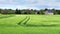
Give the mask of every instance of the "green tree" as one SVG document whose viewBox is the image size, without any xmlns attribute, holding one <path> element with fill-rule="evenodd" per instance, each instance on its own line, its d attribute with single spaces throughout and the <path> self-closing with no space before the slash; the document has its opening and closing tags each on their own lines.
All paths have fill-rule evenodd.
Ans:
<svg viewBox="0 0 60 34">
<path fill-rule="evenodd" d="M 40 10 L 40 14 L 44 14 L 45 11 L 42 9 Z"/>
</svg>

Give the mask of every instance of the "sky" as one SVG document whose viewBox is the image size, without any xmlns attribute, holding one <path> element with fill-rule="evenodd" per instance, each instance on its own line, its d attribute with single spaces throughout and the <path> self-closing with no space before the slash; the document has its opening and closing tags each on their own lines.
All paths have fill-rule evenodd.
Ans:
<svg viewBox="0 0 60 34">
<path fill-rule="evenodd" d="M 39 9 L 37 10 L 42 9 L 46 8 L 51 9 L 55 8 L 56 9 L 60 9 L 60 0 L 0 0 L 0 8 L 5 9 L 17 9 L 15 8 L 22 9 Z"/>
</svg>

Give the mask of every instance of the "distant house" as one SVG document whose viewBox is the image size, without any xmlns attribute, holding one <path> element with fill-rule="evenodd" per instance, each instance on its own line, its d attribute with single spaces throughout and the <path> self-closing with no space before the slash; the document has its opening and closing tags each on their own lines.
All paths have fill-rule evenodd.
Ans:
<svg viewBox="0 0 60 34">
<path fill-rule="evenodd" d="M 47 9 L 45 9 L 45 13 L 44 11 L 45 15 L 53 15 L 53 10 Z"/>
</svg>

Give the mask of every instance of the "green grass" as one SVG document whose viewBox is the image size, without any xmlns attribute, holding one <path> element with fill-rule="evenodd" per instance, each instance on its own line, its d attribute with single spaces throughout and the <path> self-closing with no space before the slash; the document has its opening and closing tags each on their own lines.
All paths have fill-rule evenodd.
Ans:
<svg viewBox="0 0 60 34">
<path fill-rule="evenodd" d="M 60 15 L 32 15 L 31 17 L 30 15 L 30 19 L 27 23 L 27 24 L 31 24 L 34 25 L 32 24 L 37 25 L 54 25 L 52 24 L 56 25 L 60 25 Z"/>
<path fill-rule="evenodd" d="M 13 17 L 9 17 L 9 18 L 3 18 L 3 19 L 0 19 L 0 34 L 60 34 L 60 15 L 13 15 Z M 1 15 L 1 16 L 4 16 L 4 15 Z M 21 23 L 21 24 L 18 24 L 18 23 Z M 28 17 L 26 18 L 26 16 Z M 0 17 L 0 18 L 2 18 L 2 17 Z M 24 24 L 24 23 L 26 23 Z M 6 16 L 5 17 L 6 17 Z M 23 24 L 23 25 L 22 25 Z"/>
</svg>

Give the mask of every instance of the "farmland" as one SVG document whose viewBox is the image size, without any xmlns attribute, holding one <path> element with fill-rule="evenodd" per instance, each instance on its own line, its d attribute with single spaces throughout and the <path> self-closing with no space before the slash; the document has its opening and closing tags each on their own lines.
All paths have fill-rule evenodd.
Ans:
<svg viewBox="0 0 60 34">
<path fill-rule="evenodd" d="M 60 34 L 60 15 L 4 15 L 0 14 L 0 34 Z"/>
</svg>

